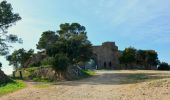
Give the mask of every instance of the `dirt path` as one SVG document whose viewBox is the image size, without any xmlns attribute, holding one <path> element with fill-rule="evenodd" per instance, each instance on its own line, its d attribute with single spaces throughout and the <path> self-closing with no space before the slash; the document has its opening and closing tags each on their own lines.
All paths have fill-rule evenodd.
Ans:
<svg viewBox="0 0 170 100">
<path fill-rule="evenodd" d="M 55 85 L 50 86 L 49 88 L 39 89 L 40 88 L 35 88 L 33 84 L 29 83 L 28 82 L 28 87 L 22 90 L 0 97 L 0 100 L 170 100 L 170 87 L 169 83 L 168 83 L 170 79 L 169 76 L 165 79 L 161 79 L 160 82 L 161 83 L 157 82 L 156 83 L 152 82 L 144 82 L 136 83 L 122 82 L 122 80 L 126 80 L 127 78 L 126 76 L 131 73 L 134 73 L 134 71 L 97 71 L 97 75 L 93 77 L 86 79 L 77 81 L 73 81 L 65 82 Z M 135 73 L 141 73 L 140 71 L 136 71 Z M 163 80 L 164 84 L 162 86 L 162 82 Z"/>
</svg>

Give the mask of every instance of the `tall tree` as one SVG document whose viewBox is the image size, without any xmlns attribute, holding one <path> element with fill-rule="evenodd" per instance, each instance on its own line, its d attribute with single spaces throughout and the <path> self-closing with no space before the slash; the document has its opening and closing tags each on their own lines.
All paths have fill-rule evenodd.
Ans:
<svg viewBox="0 0 170 100">
<path fill-rule="evenodd" d="M 0 55 L 6 55 L 8 52 L 8 50 L 10 46 L 6 44 L 8 43 L 6 42 L 17 42 L 17 41 L 21 42 L 19 38 L 15 35 L 11 34 L 7 34 L 7 29 L 15 24 L 17 21 L 21 20 L 21 16 L 20 18 L 19 14 L 13 12 L 13 9 L 10 3 L 6 3 L 8 2 L 5 0 L 1 2 L 0 3 Z"/>
<path fill-rule="evenodd" d="M 159 64 L 158 55 L 156 51 L 153 50 L 149 50 L 146 52 L 146 56 L 147 66 L 146 65 L 147 69 L 151 69 L 152 66 L 157 66 Z"/>
<path fill-rule="evenodd" d="M 77 23 L 71 23 L 73 24 L 65 23 L 60 25 L 60 30 L 58 30 L 55 34 L 52 32 L 50 32 L 50 36 L 42 35 L 38 44 L 38 46 L 42 45 L 43 49 L 45 49 L 48 55 L 49 56 L 54 58 L 55 60 L 59 60 L 68 58 L 68 60 L 67 60 L 70 65 L 75 66 L 82 62 L 86 62 L 87 61 L 91 58 L 92 54 L 92 46 L 86 35 L 87 34 L 86 31 L 85 27 Z M 54 39 L 50 39 L 48 38 L 52 36 L 57 38 Z M 55 62 L 55 67 L 59 67 L 60 65 L 57 66 Z M 64 57 L 63 59 L 61 56 L 62 54 Z M 50 41 L 46 42 L 44 42 L 48 40 Z M 67 69 L 68 66 L 64 68 Z M 58 68 L 55 69 L 59 70 Z M 42 33 L 45 34 L 45 33 L 46 32 Z M 45 47 L 49 46 L 48 47 L 48 48 Z M 55 61 L 57 62 L 59 61 Z M 59 59 L 60 58 L 62 59 Z"/>
<path fill-rule="evenodd" d="M 34 50 L 30 49 L 31 50 L 27 51 L 22 48 L 23 49 L 15 50 L 11 55 L 7 56 L 7 60 L 9 61 L 9 65 L 13 65 L 15 70 L 18 68 L 23 67 L 23 66 L 27 60 L 32 56 L 30 55 L 33 55 Z"/>
<path fill-rule="evenodd" d="M 137 50 L 137 55 L 136 53 L 137 57 L 136 55 L 136 62 L 137 60 L 136 64 L 140 66 L 141 67 L 143 67 L 140 69 L 145 69 L 143 68 L 147 65 L 146 54 L 146 50 Z"/>
<path fill-rule="evenodd" d="M 49 48 L 49 46 L 53 44 L 57 41 L 58 37 L 58 35 L 55 35 L 57 34 L 53 31 L 44 31 L 46 32 L 42 32 L 44 33 L 42 34 L 40 39 L 37 45 L 37 49 L 41 49 L 39 50 L 44 49 L 45 49 L 45 50 Z"/>
<path fill-rule="evenodd" d="M 156 67 L 159 63 L 158 55 L 156 51 L 152 50 L 137 50 L 133 48 L 129 47 L 131 48 L 126 48 L 123 52 L 119 59 L 121 64 L 125 64 L 126 68 L 127 68 L 129 64 L 132 69 L 135 66 L 139 68 L 140 66 L 140 69 L 156 69 Z"/>
<path fill-rule="evenodd" d="M 127 48 L 123 51 L 123 52 L 119 59 L 121 64 L 124 64 L 126 66 L 126 70 L 129 66 L 131 68 L 134 66 L 132 64 L 136 63 L 136 52 L 137 50 L 135 48 L 131 47 Z"/>
<path fill-rule="evenodd" d="M 169 64 L 165 62 L 161 62 L 158 67 L 158 70 L 170 70 L 170 65 Z"/>
</svg>

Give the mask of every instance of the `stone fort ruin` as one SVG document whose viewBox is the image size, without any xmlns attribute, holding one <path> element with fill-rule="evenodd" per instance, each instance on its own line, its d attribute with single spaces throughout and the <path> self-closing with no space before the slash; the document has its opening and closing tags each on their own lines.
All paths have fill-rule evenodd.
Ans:
<svg viewBox="0 0 170 100">
<path fill-rule="evenodd" d="M 86 65 L 82 65 L 82 68 L 89 69 L 114 69 L 112 70 L 121 69 L 127 69 L 125 65 L 120 64 L 119 59 L 120 55 L 121 56 L 122 53 L 123 52 L 118 49 L 118 46 L 116 46 L 115 42 L 106 42 L 102 43 L 102 45 L 94 46 L 92 46 L 93 56 L 91 59 Z M 41 63 L 41 61 L 47 57 L 46 52 L 44 51 L 40 52 L 39 52 L 33 55 L 32 56 L 24 65 L 23 67 L 26 68 L 32 66 L 34 66 Z M 137 69 L 151 69 L 149 70 L 153 69 L 157 69 L 157 66 L 151 66 L 150 68 L 148 67 L 145 68 L 145 66 L 139 65 L 134 65 L 133 67 Z M 129 69 L 131 69 L 130 67 Z"/>
<path fill-rule="evenodd" d="M 93 58 L 96 63 L 97 69 L 120 69 L 119 66 L 119 59 L 120 53 L 118 49 L 118 46 L 116 46 L 115 42 L 103 42 L 105 43 L 101 43 L 103 44 L 99 46 L 93 46 L 93 52 L 94 56 Z"/>
</svg>

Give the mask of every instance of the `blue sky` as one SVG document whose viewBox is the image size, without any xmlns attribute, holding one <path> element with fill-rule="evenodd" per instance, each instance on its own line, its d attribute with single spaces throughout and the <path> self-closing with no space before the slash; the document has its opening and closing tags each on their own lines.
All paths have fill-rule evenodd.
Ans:
<svg viewBox="0 0 170 100">
<path fill-rule="evenodd" d="M 66 22 L 77 22 L 85 26 L 87 30 L 89 39 L 94 45 L 99 45 L 103 42 L 108 41 L 115 41 L 121 51 L 126 47 L 132 46 L 138 49 L 154 49 L 159 53 L 159 57 L 161 61 L 165 61 L 170 63 L 170 19 L 170 15 L 169 8 L 170 0 L 6 0 L 11 3 L 14 9 L 14 11 L 19 13 L 22 18 L 22 21 L 20 21 L 14 26 L 9 29 L 9 33 L 16 34 L 24 40 L 24 44 L 15 44 L 13 49 L 24 48 L 29 49 L 31 48 L 36 49 L 36 45 L 43 31 L 52 30 L 57 30 L 59 25 Z M 12 70 L 12 67 L 8 67 L 8 63 L 1 56 L 0 60 L 3 64 L 3 71 L 8 74 L 10 74 Z"/>
</svg>

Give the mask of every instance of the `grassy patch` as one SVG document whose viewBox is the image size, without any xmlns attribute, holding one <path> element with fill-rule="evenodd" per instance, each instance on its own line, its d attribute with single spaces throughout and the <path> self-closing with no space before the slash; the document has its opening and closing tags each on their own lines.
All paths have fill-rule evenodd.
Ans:
<svg viewBox="0 0 170 100">
<path fill-rule="evenodd" d="M 82 74 L 80 78 L 81 80 L 81 78 L 85 78 L 90 77 L 96 74 L 95 71 L 91 70 L 81 70 Z"/>
<path fill-rule="evenodd" d="M 12 82 L 2 85 L 0 85 L 0 95 L 2 95 L 16 91 L 20 89 L 22 89 L 27 86 L 26 85 L 23 81 L 18 81 L 20 80 Z"/>
</svg>

